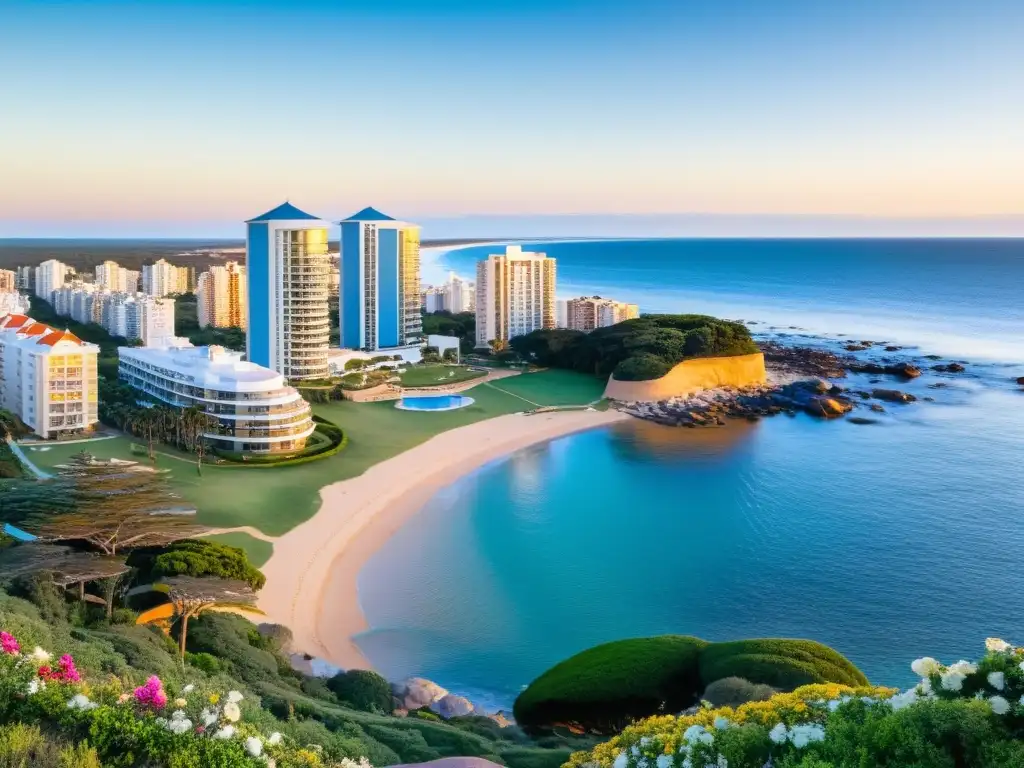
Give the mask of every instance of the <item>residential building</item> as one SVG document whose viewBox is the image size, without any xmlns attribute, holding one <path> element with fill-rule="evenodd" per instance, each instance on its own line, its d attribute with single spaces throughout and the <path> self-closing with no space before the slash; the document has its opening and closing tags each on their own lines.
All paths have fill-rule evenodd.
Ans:
<svg viewBox="0 0 1024 768">
<path fill-rule="evenodd" d="M 234 327 L 245 328 L 247 320 L 246 315 L 247 292 L 245 268 L 236 262 L 230 261 L 222 265 L 213 266 L 206 272 L 201 273 L 198 279 L 196 291 L 198 323 L 200 327 Z"/>
<path fill-rule="evenodd" d="M 30 293 L 34 293 L 34 283 L 35 267 L 31 266 L 20 266 L 16 268 L 16 286 L 18 290 Z"/>
<path fill-rule="evenodd" d="M 17 291 L 18 287 L 17 282 L 17 274 L 13 271 L 0 269 L 0 293 L 8 293 Z"/>
<path fill-rule="evenodd" d="M 567 328 L 587 332 L 599 328 L 608 326 L 639 317 L 639 310 L 637 305 L 615 301 L 597 296 L 571 299 L 566 302 Z"/>
<path fill-rule="evenodd" d="M 476 347 L 487 348 L 492 341 L 506 342 L 510 339 L 539 329 L 554 328 L 556 323 L 556 261 L 542 253 L 524 252 L 520 246 L 507 246 L 504 254 L 493 254 L 478 263 L 476 286 Z"/>
<path fill-rule="evenodd" d="M 301 451 L 314 429 L 310 407 L 294 388 L 288 386 L 280 373 L 242 359 L 242 354 L 218 346 L 194 347 L 186 344 L 159 348 L 119 348 L 119 378 L 153 400 L 183 408 L 196 406 L 217 420 L 216 428 L 205 434 L 213 448 L 234 453 L 288 453 Z"/>
<path fill-rule="evenodd" d="M 340 289 L 340 254 L 330 254 L 330 269 L 328 283 L 329 295 L 333 297 L 339 295 Z"/>
<path fill-rule="evenodd" d="M 444 287 L 425 286 L 423 293 L 423 307 L 426 312 L 430 313 L 442 311 L 446 308 L 445 305 L 446 291 Z"/>
<path fill-rule="evenodd" d="M 450 272 L 448 280 L 444 288 L 444 309 L 453 313 L 471 312 L 475 310 L 475 282 L 465 280 L 458 276 L 454 272 Z"/>
<path fill-rule="evenodd" d="M 346 348 L 373 351 L 418 344 L 422 335 L 420 265 L 420 231 L 418 226 L 396 220 L 372 208 L 366 208 L 341 222 L 339 314 L 342 346 Z"/>
<path fill-rule="evenodd" d="M 178 267 L 161 258 L 151 265 L 144 265 L 142 269 L 142 292 L 152 297 L 163 297 L 191 292 L 195 287 L 195 275 L 194 268 L 188 267 Z"/>
<path fill-rule="evenodd" d="M 568 306 L 566 300 L 560 299 L 556 301 L 556 328 L 563 329 L 568 328 Z"/>
<path fill-rule="evenodd" d="M 94 283 L 99 288 L 114 292 L 129 293 L 133 294 L 137 291 L 139 272 L 119 266 L 115 261 L 108 260 L 95 267 L 95 276 Z"/>
<path fill-rule="evenodd" d="M 62 287 L 71 268 L 56 260 L 51 259 L 43 262 L 34 268 L 33 292 L 35 296 L 50 302 L 52 292 Z"/>
<path fill-rule="evenodd" d="M 0 319 L 0 407 L 14 413 L 39 436 L 46 438 L 65 433 L 82 432 L 98 421 L 97 402 L 97 362 L 99 347 L 83 342 L 70 332 L 54 329 L 23 314 L 9 314 Z"/>
<path fill-rule="evenodd" d="M 30 303 L 28 297 L 18 292 L 0 292 L 0 317 L 9 314 L 27 314 L 30 309 Z"/>
<path fill-rule="evenodd" d="M 173 346 L 181 341 L 175 336 L 175 299 L 167 297 L 154 297 L 141 294 L 136 296 L 135 305 L 138 315 L 138 337 L 146 347 L 158 347 Z"/>
<path fill-rule="evenodd" d="M 330 262 L 328 254 L 328 224 L 287 202 L 247 222 L 246 270 L 247 288 L 247 360 L 282 374 L 288 380 L 327 378 L 330 331 L 328 289 Z"/>
</svg>

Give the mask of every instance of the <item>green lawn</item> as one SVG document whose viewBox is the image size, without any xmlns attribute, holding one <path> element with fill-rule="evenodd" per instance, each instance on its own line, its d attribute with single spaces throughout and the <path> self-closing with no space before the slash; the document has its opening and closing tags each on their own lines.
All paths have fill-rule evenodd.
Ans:
<svg viewBox="0 0 1024 768">
<path fill-rule="evenodd" d="M 482 377 L 487 373 L 483 371 L 475 371 L 463 366 L 436 364 L 438 365 L 422 365 L 410 366 L 400 377 L 400 382 L 403 387 L 428 387 L 459 383 Z"/>
<path fill-rule="evenodd" d="M 173 488 L 199 509 L 199 521 L 211 527 L 251 526 L 271 536 L 279 536 L 312 516 L 319 507 L 319 489 L 333 482 L 358 476 L 374 465 L 422 442 L 443 431 L 512 412 L 528 410 L 530 406 L 510 391 L 546 405 L 586 404 L 600 397 L 602 385 L 582 375 L 561 371 L 547 371 L 500 380 L 497 385 L 483 384 L 472 388 L 465 393 L 476 400 L 472 406 L 452 411 L 430 413 L 397 410 L 392 402 L 360 403 L 345 401 L 314 405 L 314 412 L 342 427 L 349 437 L 346 448 L 334 456 L 294 466 L 274 468 L 219 467 L 204 464 L 202 477 L 195 471 L 194 460 L 161 445 L 157 465 L 171 470 Z M 121 437 L 77 445 L 55 445 L 46 450 L 27 451 L 29 458 L 45 471 L 85 448 L 100 458 L 115 457 L 146 461 L 145 451 L 132 453 L 130 446 L 140 441 Z M 265 545 L 261 542 L 238 540 L 248 551 Z"/>
</svg>

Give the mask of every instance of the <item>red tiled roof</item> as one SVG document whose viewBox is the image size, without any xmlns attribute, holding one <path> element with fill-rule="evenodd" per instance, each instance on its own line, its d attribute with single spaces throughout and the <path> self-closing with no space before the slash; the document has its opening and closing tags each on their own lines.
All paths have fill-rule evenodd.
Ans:
<svg viewBox="0 0 1024 768">
<path fill-rule="evenodd" d="M 81 340 L 68 330 L 60 331 L 51 329 L 52 331 L 40 339 L 38 343 L 52 347 L 56 344 L 62 341 L 69 341 L 77 344 L 81 344 Z"/>
<path fill-rule="evenodd" d="M 51 332 L 55 330 L 42 323 L 34 322 L 30 325 L 21 329 L 19 333 L 32 336 L 43 335 Z"/>
<path fill-rule="evenodd" d="M 22 326 L 30 320 L 27 316 L 19 314 L 9 314 L 0 320 L 4 327 L 11 328 L 17 328 Z"/>
</svg>

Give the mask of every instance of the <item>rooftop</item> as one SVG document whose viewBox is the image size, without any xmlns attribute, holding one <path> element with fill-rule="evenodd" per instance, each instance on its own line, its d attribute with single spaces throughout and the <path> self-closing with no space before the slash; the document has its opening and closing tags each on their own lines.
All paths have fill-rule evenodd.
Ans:
<svg viewBox="0 0 1024 768">
<path fill-rule="evenodd" d="M 280 389 L 286 386 L 282 375 L 273 370 L 242 359 L 242 353 L 215 346 L 203 347 L 182 346 L 178 347 L 119 347 L 119 356 L 123 359 L 134 359 L 187 376 L 197 384 L 222 391 L 234 391 L 255 392 Z"/>
<path fill-rule="evenodd" d="M 357 221 L 394 221 L 396 220 L 372 207 L 367 207 L 347 218 L 342 222 Z"/>
<path fill-rule="evenodd" d="M 37 322 L 25 315 L 19 314 L 8 314 L 0 318 L 0 331 L 15 336 L 16 341 L 22 345 L 41 346 L 53 347 L 59 343 L 66 342 L 82 347 L 95 348 L 95 345 L 84 342 L 68 330 L 59 330 L 42 323 Z"/>
<path fill-rule="evenodd" d="M 286 202 L 263 214 L 247 221 L 246 223 L 265 222 L 279 220 L 318 220 L 319 217 L 314 216 L 299 209 L 287 201 Z"/>
</svg>

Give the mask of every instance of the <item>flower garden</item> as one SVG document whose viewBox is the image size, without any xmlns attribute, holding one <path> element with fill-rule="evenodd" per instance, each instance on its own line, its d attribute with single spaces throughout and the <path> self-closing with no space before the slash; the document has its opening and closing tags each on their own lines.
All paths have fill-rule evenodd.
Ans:
<svg viewBox="0 0 1024 768">
<path fill-rule="evenodd" d="M 879 766 L 933 768 L 1019 768 L 1024 765 L 1024 650 L 998 639 L 986 640 L 986 653 L 978 662 L 960 661 L 948 666 L 926 656 L 910 665 L 921 678 L 919 685 L 901 692 L 892 689 L 831 684 L 804 686 L 762 701 L 717 709 L 705 704 L 689 715 L 649 717 L 628 727 L 616 737 L 590 750 L 573 754 L 565 768 L 865 768 Z"/>
<path fill-rule="evenodd" d="M 298 744 L 276 732 L 267 734 L 243 721 L 244 695 L 238 691 L 213 691 L 189 684 L 177 690 L 167 690 L 158 676 L 152 676 L 142 685 L 126 691 L 120 679 L 112 676 L 107 681 L 90 683 L 82 679 L 70 654 L 62 656 L 55 665 L 51 664 L 52 654 L 39 647 L 24 653 L 16 637 L 7 632 L 0 632 L 0 722 L 37 723 L 90 751 L 97 764 L 106 766 L 165 765 L 174 768 L 217 766 L 228 768 L 247 766 L 327 766 L 318 747 Z M 344 759 L 332 765 L 348 768 L 371 768 L 364 757 L 359 760 Z"/>
</svg>

